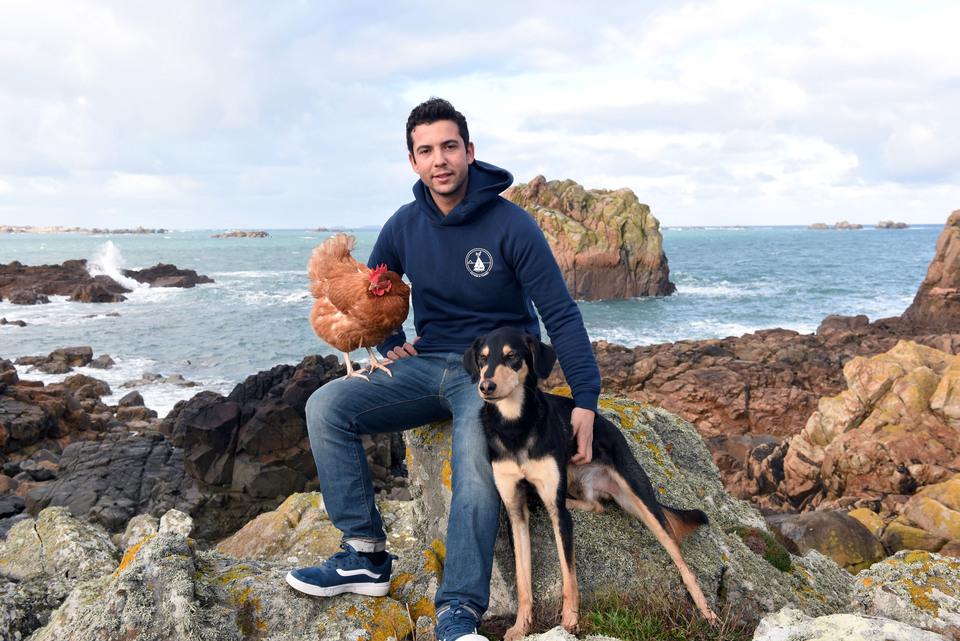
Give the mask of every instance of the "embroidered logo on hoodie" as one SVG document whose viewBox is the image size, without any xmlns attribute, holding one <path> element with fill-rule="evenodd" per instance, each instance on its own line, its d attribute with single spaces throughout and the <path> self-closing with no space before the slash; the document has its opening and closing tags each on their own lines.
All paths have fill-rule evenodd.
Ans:
<svg viewBox="0 0 960 641">
<path fill-rule="evenodd" d="M 487 275 L 491 272 L 493 265 L 493 258 L 490 252 L 483 248 L 473 248 L 465 255 L 465 265 L 468 272 L 475 277 L 483 277 Z"/>
</svg>

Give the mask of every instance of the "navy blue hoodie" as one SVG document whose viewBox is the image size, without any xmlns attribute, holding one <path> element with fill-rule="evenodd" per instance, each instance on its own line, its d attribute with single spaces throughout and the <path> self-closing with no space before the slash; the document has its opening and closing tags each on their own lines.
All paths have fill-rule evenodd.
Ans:
<svg viewBox="0 0 960 641">
<path fill-rule="evenodd" d="M 541 328 L 533 304 L 539 312 L 578 406 L 596 411 L 600 385 L 600 375 L 577 304 L 572 300 L 546 239 L 530 214 L 498 195 L 513 183 L 513 176 L 505 170 L 476 160 L 469 166 L 467 195 L 445 216 L 436 206 L 422 180 L 413 185 L 415 201 L 401 207 L 384 225 L 367 262 L 370 267 L 383 263 L 400 275 L 407 275 L 411 283 L 415 328 L 420 338 L 415 347 L 419 353 L 444 352 L 463 353 L 476 338 L 500 326 L 515 326 L 539 337 Z M 402 328 L 377 347 L 382 354 L 406 341 Z"/>
</svg>

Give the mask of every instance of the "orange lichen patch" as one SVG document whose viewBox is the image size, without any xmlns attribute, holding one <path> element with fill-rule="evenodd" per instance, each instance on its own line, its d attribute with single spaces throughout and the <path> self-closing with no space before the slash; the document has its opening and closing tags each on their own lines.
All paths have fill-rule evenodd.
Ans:
<svg viewBox="0 0 960 641">
<path fill-rule="evenodd" d="M 442 468 L 441 472 L 442 476 L 442 484 L 447 490 L 452 491 L 452 467 L 449 459 L 444 457 L 442 464 Z"/>
<path fill-rule="evenodd" d="M 917 550 L 918 551 L 911 551 L 903 557 L 903 561 L 907 563 L 927 563 L 931 560 L 929 552 Z"/>
<path fill-rule="evenodd" d="M 248 636 L 252 634 L 257 630 L 262 631 L 266 631 L 267 625 L 265 621 L 258 616 L 261 606 L 259 597 L 253 595 L 253 586 L 247 586 L 237 590 L 230 590 L 231 601 L 237 606 L 236 618 L 237 624 L 243 634 Z"/>
<path fill-rule="evenodd" d="M 862 585 L 866 587 L 870 587 L 873 583 L 873 578 L 871 577 L 864 577 L 861 581 Z"/>
<path fill-rule="evenodd" d="M 549 393 L 572 398 L 572 391 L 570 387 L 565 385 L 563 386 L 558 386 L 551 389 Z"/>
<path fill-rule="evenodd" d="M 351 614 L 349 610 L 346 615 L 356 619 L 361 629 L 369 635 L 357 636 L 357 641 L 386 641 L 391 638 L 396 639 L 404 639 L 411 635 L 413 631 L 412 623 L 408 617 L 406 607 L 395 601 L 384 598 L 372 598 L 365 601 L 362 608 L 350 608 L 355 611 Z"/>
<path fill-rule="evenodd" d="M 114 572 L 112 577 L 117 577 L 135 558 L 138 552 L 142 547 L 145 544 L 156 535 L 148 535 L 127 549 L 120 563 Z"/>
<path fill-rule="evenodd" d="M 411 573 L 403 572 L 394 576 L 391 581 L 390 591 L 391 597 L 412 581 L 414 577 Z"/>
<path fill-rule="evenodd" d="M 934 587 L 930 582 L 926 585 L 919 585 L 911 579 L 904 579 L 904 583 L 907 587 L 910 598 L 913 605 L 936 616 L 939 614 L 939 604 L 929 597 Z"/>
<path fill-rule="evenodd" d="M 625 428 L 629 425 L 633 424 L 633 419 L 629 414 L 627 408 L 620 402 L 615 399 L 607 398 L 600 398 L 597 403 L 599 407 L 613 412 L 617 414 L 620 420 L 621 426 Z"/>
<path fill-rule="evenodd" d="M 450 439 L 451 434 L 448 422 L 439 422 L 425 425 L 411 430 L 412 433 L 420 442 L 423 446 L 439 445 Z"/>
<path fill-rule="evenodd" d="M 429 572 L 435 575 L 438 579 L 442 577 L 446 551 L 444 542 L 439 539 L 434 539 L 429 548 L 422 551 L 425 558 L 424 569 Z"/>
<path fill-rule="evenodd" d="M 408 470 L 412 469 L 413 463 L 412 452 L 410 448 L 406 446 L 405 451 L 405 460 Z"/>
<path fill-rule="evenodd" d="M 420 616 L 427 616 L 431 618 L 435 618 L 435 606 L 432 600 L 428 597 L 424 596 L 410 606 L 410 611 L 411 617 L 414 621 L 418 620 Z"/>
</svg>

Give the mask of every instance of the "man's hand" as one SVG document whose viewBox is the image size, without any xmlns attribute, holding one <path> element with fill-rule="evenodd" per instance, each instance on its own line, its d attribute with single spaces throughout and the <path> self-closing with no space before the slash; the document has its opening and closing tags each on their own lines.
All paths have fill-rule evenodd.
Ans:
<svg viewBox="0 0 960 641">
<path fill-rule="evenodd" d="M 573 430 L 573 435 L 577 443 L 577 451 L 571 460 L 574 464 L 584 464 L 589 463 L 592 459 L 592 447 L 595 412 L 587 409 L 577 407 L 573 409 L 571 416 L 571 422 Z"/>
<path fill-rule="evenodd" d="M 386 355 L 387 358 L 391 360 L 396 360 L 407 357 L 417 355 L 417 352 L 413 345 L 415 343 L 419 340 L 419 337 L 415 337 L 412 343 L 408 342 L 389 351 Z"/>
</svg>

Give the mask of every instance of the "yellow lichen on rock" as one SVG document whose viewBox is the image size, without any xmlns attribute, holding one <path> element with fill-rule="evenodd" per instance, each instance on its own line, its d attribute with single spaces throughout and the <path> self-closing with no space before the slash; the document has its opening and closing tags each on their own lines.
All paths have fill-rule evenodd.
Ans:
<svg viewBox="0 0 960 641">
<path fill-rule="evenodd" d="M 118 566 L 114 572 L 113 577 L 119 576 L 123 571 L 135 558 L 140 549 L 156 535 L 148 535 L 129 547 L 124 554 Z"/>
</svg>

